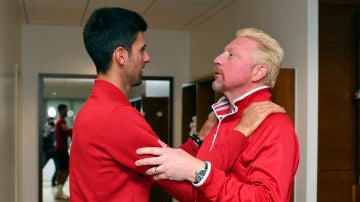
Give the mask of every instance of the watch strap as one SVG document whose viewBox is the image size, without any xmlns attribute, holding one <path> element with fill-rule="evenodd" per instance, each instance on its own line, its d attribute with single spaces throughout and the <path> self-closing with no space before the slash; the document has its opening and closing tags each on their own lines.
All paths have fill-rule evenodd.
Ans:
<svg viewBox="0 0 360 202">
<path fill-rule="evenodd" d="M 202 141 L 197 135 L 197 133 L 192 133 L 191 132 L 190 137 L 195 143 L 198 147 L 200 147 L 202 143 Z"/>
</svg>

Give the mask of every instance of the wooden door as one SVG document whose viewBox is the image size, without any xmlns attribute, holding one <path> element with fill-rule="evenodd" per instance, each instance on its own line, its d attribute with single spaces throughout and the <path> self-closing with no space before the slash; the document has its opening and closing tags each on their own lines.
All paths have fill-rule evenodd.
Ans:
<svg viewBox="0 0 360 202">
<path fill-rule="evenodd" d="M 358 64 L 358 45 L 359 27 L 358 14 L 359 8 L 355 6 L 320 3 L 319 10 L 319 120 L 318 153 L 318 202 L 329 202 L 336 201 L 343 202 L 352 200 L 352 185 L 357 183 L 357 157 L 356 153 L 357 143 L 357 116 L 356 118 L 357 105 L 354 99 L 354 94 L 358 79 L 357 76 L 358 72 L 357 68 Z"/>
<path fill-rule="evenodd" d="M 279 74 L 277 78 L 275 87 L 271 90 L 272 97 L 271 99 L 276 103 L 285 108 L 286 112 L 292 120 L 294 123 L 295 113 L 295 69 L 287 68 L 281 68 Z"/>
</svg>

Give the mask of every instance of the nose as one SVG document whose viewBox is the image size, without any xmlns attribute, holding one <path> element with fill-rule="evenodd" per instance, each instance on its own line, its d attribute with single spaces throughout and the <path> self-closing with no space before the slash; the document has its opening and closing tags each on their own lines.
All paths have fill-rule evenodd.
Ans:
<svg viewBox="0 0 360 202">
<path fill-rule="evenodd" d="M 215 64 L 221 64 L 222 58 L 224 54 L 225 53 L 222 53 L 218 55 L 213 61 Z"/>
<path fill-rule="evenodd" d="M 145 51 L 144 54 L 144 61 L 145 63 L 149 63 L 151 60 L 149 55 L 147 51 Z"/>
</svg>

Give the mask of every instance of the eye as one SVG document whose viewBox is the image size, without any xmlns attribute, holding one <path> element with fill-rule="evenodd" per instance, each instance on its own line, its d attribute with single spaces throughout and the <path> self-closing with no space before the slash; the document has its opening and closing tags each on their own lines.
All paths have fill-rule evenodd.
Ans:
<svg viewBox="0 0 360 202">
<path fill-rule="evenodd" d="M 146 43 L 145 45 L 141 47 L 140 51 L 143 52 L 146 50 Z"/>
<path fill-rule="evenodd" d="M 231 52 L 229 52 L 229 57 L 233 57 L 236 56 L 235 53 Z"/>
</svg>

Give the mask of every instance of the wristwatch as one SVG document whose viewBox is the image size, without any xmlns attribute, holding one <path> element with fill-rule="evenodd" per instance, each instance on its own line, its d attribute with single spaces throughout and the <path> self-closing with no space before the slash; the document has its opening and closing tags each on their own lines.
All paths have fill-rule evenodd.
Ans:
<svg viewBox="0 0 360 202">
<path fill-rule="evenodd" d="M 208 168 L 208 162 L 205 162 L 205 168 L 202 169 L 195 172 L 195 182 L 192 184 L 197 184 L 202 180 L 206 173 Z"/>
<path fill-rule="evenodd" d="M 190 137 L 195 143 L 198 147 L 200 147 L 202 143 L 202 140 L 196 135 L 199 133 L 192 133 L 191 132 Z"/>
</svg>

